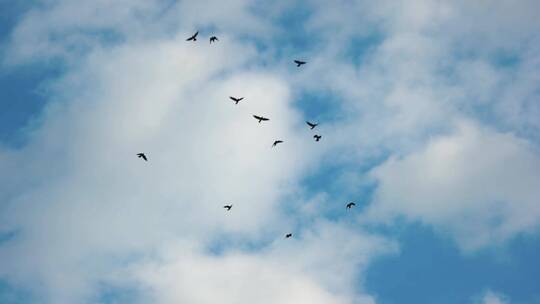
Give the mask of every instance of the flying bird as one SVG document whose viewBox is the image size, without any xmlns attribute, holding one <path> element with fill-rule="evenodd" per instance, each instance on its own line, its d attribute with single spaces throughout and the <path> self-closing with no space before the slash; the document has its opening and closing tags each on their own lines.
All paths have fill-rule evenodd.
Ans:
<svg viewBox="0 0 540 304">
<path fill-rule="evenodd" d="M 318 123 L 312 123 L 308 121 L 306 121 L 307 125 L 310 126 L 310 129 L 314 129 L 317 125 L 318 127 Z"/>
<path fill-rule="evenodd" d="M 222 207 L 228 210 L 226 211 L 230 211 L 233 205 L 232 204 L 230 205 L 226 205 Z"/>
<path fill-rule="evenodd" d="M 143 153 L 139 153 L 137 154 L 138 158 L 141 158 L 145 161 L 147 161 L 147 158 L 145 154 Z"/>
<path fill-rule="evenodd" d="M 230 96 L 229 98 L 235 102 L 235 104 L 238 104 L 242 99 L 243 101 L 244 97 L 238 98 Z"/>
<path fill-rule="evenodd" d="M 218 41 L 220 40 L 215 36 L 213 36 L 209 38 L 210 42 L 211 43 Z"/>
<path fill-rule="evenodd" d="M 258 120 L 259 123 L 261 123 L 261 121 L 268 121 L 269 119 L 270 118 L 261 117 L 263 116 L 253 115 L 254 118 Z"/>
<path fill-rule="evenodd" d="M 197 41 L 197 36 L 199 32 L 197 30 L 197 32 L 187 39 L 185 40 L 188 41 Z"/>
<path fill-rule="evenodd" d="M 351 209 L 354 205 L 355 206 L 357 205 L 353 202 L 351 202 L 347 204 L 346 207 L 347 209 Z"/>
<path fill-rule="evenodd" d="M 305 61 L 295 60 L 294 59 L 294 63 L 298 64 L 297 65 L 297 67 L 301 67 L 299 66 L 303 65 L 307 63 Z"/>
<path fill-rule="evenodd" d="M 277 146 L 277 144 L 282 143 L 284 142 L 281 140 L 277 140 L 275 141 L 274 142 L 272 146 L 273 147 Z"/>
<path fill-rule="evenodd" d="M 285 238 L 289 238 L 293 236 L 291 235 L 293 234 L 289 233 L 285 235 Z"/>
<path fill-rule="evenodd" d="M 318 142 L 322 137 L 323 136 L 315 134 L 313 137 L 316 139 L 314 140 Z"/>
</svg>

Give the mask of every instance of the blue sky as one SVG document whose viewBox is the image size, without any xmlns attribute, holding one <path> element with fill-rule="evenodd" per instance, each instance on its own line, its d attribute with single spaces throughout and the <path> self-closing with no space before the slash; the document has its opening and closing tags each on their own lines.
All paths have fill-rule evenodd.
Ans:
<svg viewBox="0 0 540 304">
<path fill-rule="evenodd" d="M 540 303 L 538 252 L 540 213 L 539 83 L 536 71 L 540 63 L 540 41 L 535 37 L 540 25 L 533 13 L 538 4 L 530 0 L 511 6 L 500 0 L 491 4 L 492 16 L 485 16 L 486 5 L 454 1 L 400 1 L 329 3 L 317 0 L 273 5 L 247 0 L 201 4 L 194 1 L 131 1 L 83 3 L 61 0 L 44 4 L 38 1 L 23 5 L 0 2 L 0 87 L 2 108 L 0 125 L 0 303 L 215 303 L 250 303 L 262 297 L 263 303 Z M 253 124 L 252 113 L 271 116 L 268 124 Z M 201 32 L 197 44 L 184 41 L 195 29 Z M 233 94 L 247 97 L 235 107 L 227 99 Z M 142 164 L 134 155 L 144 150 L 150 161 Z M 298 70 L 291 60 L 303 58 L 309 63 Z M 304 120 L 321 122 L 314 131 L 304 126 Z M 221 41 L 210 46 L 206 39 L 215 32 Z M 276 149 L 268 146 L 276 137 L 286 141 Z M 221 205 L 233 201 L 233 211 L 224 214 Z M 324 136 L 319 144 L 311 140 L 315 132 Z M 343 207 L 351 200 L 358 205 L 350 211 Z M 284 240 L 283 235 L 291 231 L 295 238 Z"/>
</svg>

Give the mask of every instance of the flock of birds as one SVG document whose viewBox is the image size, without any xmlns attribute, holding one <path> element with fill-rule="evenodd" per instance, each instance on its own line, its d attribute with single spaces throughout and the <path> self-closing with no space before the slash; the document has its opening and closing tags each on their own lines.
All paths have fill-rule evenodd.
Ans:
<svg viewBox="0 0 540 304">
<path fill-rule="evenodd" d="M 258 115 L 253 115 L 254 118 L 260 123 L 264 121 L 269 121 L 269 118 Z M 243 97 L 238 97 L 228 96 L 236 105 L 245 98 Z M 194 42 L 197 41 L 197 37 L 199 33 L 198 31 L 194 34 L 185 40 Z M 318 123 L 313 123 L 307 120 L 306 123 L 310 128 L 312 130 L 318 126 Z M 299 67 L 306 64 L 308 62 L 299 60 L 292 61 Z M 145 161 L 149 161 L 145 153 L 138 153 L 137 156 Z M 211 44 L 216 42 L 220 40 L 215 36 L 211 36 L 209 39 L 210 44 Z M 279 144 L 285 142 L 282 140 L 275 140 L 272 145 L 272 147 L 276 147 Z M 323 137 L 319 134 L 315 134 L 313 137 L 317 143 Z M 346 206 L 347 210 L 357 205 L 353 202 L 349 202 Z M 223 208 L 230 212 L 233 206 L 231 203 L 230 205 L 224 205 Z M 291 233 L 287 233 L 284 238 L 290 238 L 294 235 Z"/>
</svg>

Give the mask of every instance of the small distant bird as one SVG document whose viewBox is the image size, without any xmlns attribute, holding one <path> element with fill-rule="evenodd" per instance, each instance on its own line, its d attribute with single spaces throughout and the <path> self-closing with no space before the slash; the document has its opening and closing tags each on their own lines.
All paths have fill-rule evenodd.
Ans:
<svg viewBox="0 0 540 304">
<path fill-rule="evenodd" d="M 244 97 L 238 98 L 230 96 L 229 98 L 235 102 L 235 104 L 238 104 L 242 99 L 243 101 Z"/>
<path fill-rule="evenodd" d="M 277 140 L 275 141 L 274 142 L 272 146 L 273 147 L 277 146 L 277 144 L 282 143 L 284 142 L 281 140 Z"/>
<path fill-rule="evenodd" d="M 316 139 L 314 140 L 318 142 L 322 137 L 323 136 L 315 134 L 313 137 Z"/>
<path fill-rule="evenodd" d="M 222 207 L 228 210 L 226 211 L 230 211 L 233 205 L 232 204 L 230 205 L 226 205 Z"/>
<path fill-rule="evenodd" d="M 147 161 L 147 158 L 145 154 L 143 153 L 139 153 L 137 154 L 138 158 L 141 158 L 145 161 Z"/>
<path fill-rule="evenodd" d="M 295 60 L 294 59 L 294 63 L 298 64 L 297 65 L 297 67 L 301 67 L 299 66 L 303 65 L 307 63 L 305 61 Z"/>
<path fill-rule="evenodd" d="M 215 36 L 213 36 L 209 38 L 210 42 L 211 43 L 218 41 L 220 40 Z"/>
<path fill-rule="evenodd" d="M 253 115 L 254 118 L 258 120 L 259 123 L 261 123 L 261 121 L 268 121 L 269 119 L 270 118 L 261 117 L 263 116 Z"/>
<path fill-rule="evenodd" d="M 197 32 L 187 39 L 185 40 L 188 41 L 197 41 L 197 36 L 199 32 L 197 30 Z"/>
<path fill-rule="evenodd" d="M 351 209 L 354 205 L 355 206 L 357 205 L 353 202 L 351 202 L 347 204 L 346 207 L 347 209 Z"/>
<path fill-rule="evenodd" d="M 310 129 L 314 129 L 317 125 L 318 127 L 318 123 L 312 123 L 308 121 L 306 121 L 307 125 L 310 126 Z"/>
<path fill-rule="evenodd" d="M 289 238 L 293 236 L 291 235 L 293 234 L 289 233 L 285 235 L 285 238 Z"/>
</svg>

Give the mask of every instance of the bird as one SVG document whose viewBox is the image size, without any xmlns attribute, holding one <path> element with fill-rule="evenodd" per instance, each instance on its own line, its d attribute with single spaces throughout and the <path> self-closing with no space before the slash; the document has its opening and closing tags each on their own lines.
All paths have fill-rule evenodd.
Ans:
<svg viewBox="0 0 540 304">
<path fill-rule="evenodd" d="M 281 140 L 277 140 L 275 141 L 274 142 L 272 146 L 273 147 L 277 146 L 277 144 L 282 143 L 284 142 Z"/>
<path fill-rule="evenodd" d="M 285 238 L 289 238 L 292 237 L 292 233 L 289 233 L 285 235 Z"/>
<path fill-rule="evenodd" d="M 213 36 L 209 38 L 210 42 L 211 43 L 218 41 L 220 40 L 215 36 Z"/>
<path fill-rule="evenodd" d="M 316 134 L 314 136 L 312 136 L 316 139 L 314 140 L 318 142 L 322 137 L 321 135 Z"/>
<path fill-rule="evenodd" d="M 137 154 L 138 158 L 141 158 L 145 161 L 147 161 L 147 158 L 145 154 L 143 153 L 139 153 Z"/>
<path fill-rule="evenodd" d="M 307 63 L 305 61 L 295 60 L 294 59 L 294 63 L 298 64 L 297 65 L 297 67 L 301 67 L 299 66 L 303 65 Z"/>
<path fill-rule="evenodd" d="M 253 115 L 254 118 L 258 120 L 259 123 L 261 123 L 261 121 L 268 121 L 269 119 L 270 118 L 261 117 L 263 116 Z"/>
<path fill-rule="evenodd" d="M 228 210 L 226 211 L 230 211 L 233 205 L 232 204 L 230 205 L 226 205 L 222 207 Z"/>
<path fill-rule="evenodd" d="M 351 209 L 354 205 L 355 206 L 357 205 L 353 202 L 351 202 L 347 204 L 346 207 L 347 209 Z"/>
<path fill-rule="evenodd" d="M 197 41 L 197 36 L 199 32 L 197 30 L 197 32 L 187 39 L 185 40 L 188 41 Z"/>
<path fill-rule="evenodd" d="M 306 121 L 306 123 L 309 127 L 310 126 L 311 129 L 314 129 L 317 125 L 318 127 L 318 123 L 312 123 L 308 121 Z"/>
<path fill-rule="evenodd" d="M 229 98 L 235 102 L 235 104 L 238 104 L 242 99 L 243 101 L 244 97 L 238 98 L 230 96 Z"/>
</svg>

